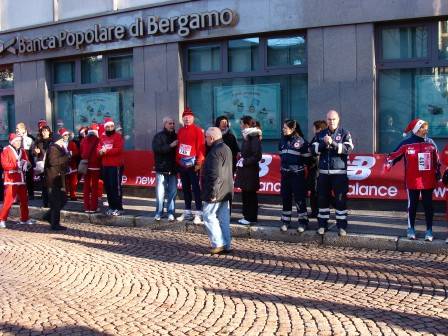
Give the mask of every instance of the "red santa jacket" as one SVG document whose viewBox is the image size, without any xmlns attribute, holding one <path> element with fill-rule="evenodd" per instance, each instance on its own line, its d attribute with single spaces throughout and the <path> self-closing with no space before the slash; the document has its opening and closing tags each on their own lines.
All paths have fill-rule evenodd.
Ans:
<svg viewBox="0 0 448 336">
<path fill-rule="evenodd" d="M 110 136 L 105 134 L 100 136 L 100 140 L 97 147 L 97 152 L 104 148 L 107 151 L 101 156 L 101 160 L 102 166 L 110 166 L 119 167 L 123 165 L 123 151 L 124 141 L 121 135 L 117 131 Z"/>
<path fill-rule="evenodd" d="M 88 160 L 88 170 L 99 170 L 101 166 L 101 158 L 97 151 L 97 147 L 99 142 L 99 138 L 94 135 L 88 135 L 82 139 L 80 147 L 81 159 Z"/>
<path fill-rule="evenodd" d="M 17 152 L 11 145 L 7 145 L 3 150 L 1 154 L 1 162 L 4 172 L 4 185 L 26 185 L 25 175 L 22 168 L 24 164 L 28 164 L 29 162 L 27 153 L 25 149 L 21 148 Z"/>
<path fill-rule="evenodd" d="M 205 141 L 204 130 L 197 126 L 193 124 L 192 125 L 184 126 L 178 130 L 178 144 L 176 154 L 176 161 L 179 166 L 184 167 L 194 166 L 196 164 L 202 165 L 205 157 Z"/>
<path fill-rule="evenodd" d="M 73 141 L 69 141 L 67 148 L 71 155 L 69 163 L 69 174 L 77 172 L 79 161 L 80 154 L 79 151 L 77 144 Z"/>
<path fill-rule="evenodd" d="M 437 147 L 433 140 L 429 138 L 422 138 L 413 134 L 410 138 L 404 140 L 397 148 L 394 152 L 388 155 L 387 160 L 390 165 L 393 165 L 404 157 L 405 163 L 405 180 L 407 189 L 415 189 L 419 190 L 426 189 L 432 189 L 436 187 L 438 176 L 440 173 L 440 165 Z"/>
</svg>

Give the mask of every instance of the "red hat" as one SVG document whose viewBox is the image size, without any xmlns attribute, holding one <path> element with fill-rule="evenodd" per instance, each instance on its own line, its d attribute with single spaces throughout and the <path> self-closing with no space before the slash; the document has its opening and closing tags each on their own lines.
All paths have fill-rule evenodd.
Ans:
<svg viewBox="0 0 448 336">
<path fill-rule="evenodd" d="M 12 144 L 14 141 L 18 140 L 22 140 L 22 137 L 21 136 L 16 134 L 17 133 L 10 133 L 8 139 L 10 144 Z"/>
<path fill-rule="evenodd" d="M 193 112 L 192 111 L 189 107 L 186 107 L 183 112 L 182 117 L 189 115 L 194 116 Z"/>
<path fill-rule="evenodd" d="M 422 125 L 426 123 L 425 121 L 417 118 L 410 122 L 404 131 L 403 136 L 406 136 L 411 130 L 415 135 L 418 131 L 422 126 Z"/>
<path fill-rule="evenodd" d="M 38 122 L 38 128 L 39 130 L 44 127 L 47 126 L 48 126 L 48 124 L 46 120 L 44 119 L 40 119 Z"/>
<path fill-rule="evenodd" d="M 89 130 L 91 130 L 98 131 L 99 129 L 99 125 L 96 123 L 92 123 L 89 128 Z"/>
<path fill-rule="evenodd" d="M 69 134 L 68 130 L 66 128 L 63 128 L 59 129 L 58 133 L 63 137 L 65 135 Z"/>
<path fill-rule="evenodd" d="M 114 126 L 114 122 L 112 118 L 109 117 L 105 117 L 104 120 L 104 127 L 112 125 L 113 126 Z"/>
</svg>

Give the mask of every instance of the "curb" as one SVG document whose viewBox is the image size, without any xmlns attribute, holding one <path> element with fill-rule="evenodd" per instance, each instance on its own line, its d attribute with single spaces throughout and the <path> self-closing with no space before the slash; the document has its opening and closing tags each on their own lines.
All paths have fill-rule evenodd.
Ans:
<svg viewBox="0 0 448 336">
<path fill-rule="evenodd" d="M 299 234 L 296 230 L 290 229 L 286 232 L 281 232 L 278 227 L 268 226 L 249 226 L 237 224 L 231 224 L 232 236 L 239 238 L 247 238 L 265 240 L 328 246 L 356 248 L 363 248 L 375 250 L 386 250 L 404 252 L 417 252 L 441 254 L 448 255 L 448 244 L 443 240 L 436 239 L 432 242 L 428 242 L 421 240 L 409 240 L 404 237 L 367 234 L 356 234 L 350 233 L 343 237 L 339 237 L 337 233 L 333 232 L 328 232 L 321 236 L 317 235 L 314 230 L 309 230 Z M 118 217 L 108 216 L 100 213 L 92 214 L 88 214 L 81 212 L 61 210 L 61 222 L 72 223 L 86 222 L 97 225 L 128 227 L 139 227 L 154 230 L 171 231 L 206 234 L 206 232 L 203 224 L 194 224 L 190 222 L 180 222 L 176 221 L 172 222 L 162 221 L 156 222 L 152 217 L 144 216 L 134 216 L 126 215 Z M 40 207 L 29 207 L 30 217 L 42 220 L 44 213 L 48 210 Z M 14 205 L 10 212 L 12 216 L 18 216 L 18 206 Z"/>
</svg>

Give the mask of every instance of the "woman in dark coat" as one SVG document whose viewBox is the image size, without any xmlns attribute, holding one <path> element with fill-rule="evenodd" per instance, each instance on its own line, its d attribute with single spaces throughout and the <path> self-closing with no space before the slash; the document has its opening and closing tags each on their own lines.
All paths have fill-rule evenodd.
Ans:
<svg viewBox="0 0 448 336">
<path fill-rule="evenodd" d="M 52 141 L 52 134 L 51 130 L 49 126 L 45 125 L 39 129 L 38 135 L 34 144 L 32 152 L 36 166 L 34 170 L 35 170 L 35 175 L 39 175 L 40 177 L 42 188 L 42 198 L 44 207 L 48 207 L 48 191 L 46 185 L 45 179 L 45 175 L 43 170 L 46 153 Z"/>
<path fill-rule="evenodd" d="M 259 164 L 262 158 L 261 139 L 262 133 L 260 129 L 256 127 L 256 122 L 251 116 L 243 116 L 240 120 L 240 125 L 243 137 L 243 141 L 241 147 L 241 157 L 237 164 L 237 168 L 235 186 L 240 188 L 242 191 L 242 196 L 243 218 L 238 221 L 241 224 L 248 225 L 248 224 L 257 222 L 258 210 L 258 203 L 257 192 L 260 188 L 259 169 L 260 171 Z"/>
<path fill-rule="evenodd" d="M 65 190 L 65 175 L 67 171 L 70 158 L 69 154 L 65 148 L 63 139 L 57 132 L 53 137 L 53 142 L 50 146 L 47 153 L 45 163 L 46 184 L 48 188 L 50 209 L 43 218 L 50 222 L 51 228 L 53 230 L 63 230 L 66 228 L 60 225 L 60 210 L 65 205 L 67 198 Z"/>
<path fill-rule="evenodd" d="M 235 135 L 232 132 L 230 128 L 230 123 L 227 117 L 225 116 L 220 116 L 216 118 L 215 123 L 215 127 L 217 127 L 221 130 L 222 134 L 222 138 L 224 142 L 230 149 L 232 153 L 232 158 L 233 166 L 232 164 L 233 174 L 234 174 L 236 170 L 237 156 L 240 151 Z"/>
</svg>

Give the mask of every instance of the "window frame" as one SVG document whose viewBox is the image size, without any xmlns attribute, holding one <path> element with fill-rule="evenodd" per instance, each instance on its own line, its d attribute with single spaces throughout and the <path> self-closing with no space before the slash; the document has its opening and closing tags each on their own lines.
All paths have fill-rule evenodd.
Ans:
<svg viewBox="0 0 448 336">
<path fill-rule="evenodd" d="M 186 82 L 202 80 L 224 79 L 269 76 L 280 75 L 308 74 L 308 57 L 305 58 L 305 63 L 301 65 L 271 66 L 267 66 L 267 40 L 271 38 L 283 38 L 299 36 L 305 38 L 305 54 L 308 56 L 308 49 L 306 32 L 302 31 L 296 32 L 283 32 L 278 34 L 260 35 L 249 35 L 230 37 L 221 40 L 193 42 L 187 43 L 183 45 L 182 60 L 183 58 L 183 73 Z M 259 38 L 258 63 L 257 70 L 241 72 L 230 72 L 228 64 L 228 41 L 243 39 L 245 38 Z M 188 51 L 190 47 L 205 46 L 212 46 L 215 45 L 220 45 L 221 49 L 221 71 L 197 72 L 189 72 L 189 66 Z"/>
<path fill-rule="evenodd" d="M 438 53 L 438 22 L 448 20 L 448 17 L 429 21 L 404 22 L 381 24 L 377 25 L 375 35 L 375 41 L 376 39 L 375 48 L 376 66 L 377 70 L 389 69 L 425 67 L 444 67 L 448 66 L 448 60 L 440 59 Z M 424 58 L 402 59 L 383 59 L 382 32 L 384 29 L 421 27 L 422 26 L 426 27 L 428 32 L 428 57 Z"/>
<path fill-rule="evenodd" d="M 375 50 L 376 64 L 375 68 L 376 76 L 375 85 L 376 89 L 375 98 L 375 123 L 376 127 L 375 134 L 375 153 L 382 153 L 379 148 L 380 142 L 379 132 L 380 128 L 380 83 L 381 71 L 386 70 L 422 69 L 426 68 L 433 69 L 433 68 L 448 67 L 448 60 L 439 59 L 438 46 L 438 36 L 439 38 L 438 22 L 448 20 L 448 17 L 440 17 L 440 18 L 407 22 L 381 23 L 375 26 Z M 383 29 L 409 27 L 417 27 L 424 26 L 428 28 L 428 57 L 417 59 L 402 59 L 386 60 L 382 59 L 383 50 L 381 34 Z M 435 139 L 448 140 L 448 135 L 445 137 L 432 137 Z M 411 112 L 413 117 L 415 117 L 415 107 Z"/>
<path fill-rule="evenodd" d="M 73 57 L 54 60 L 51 69 L 51 90 L 54 91 L 81 90 L 99 88 L 107 88 L 119 86 L 133 86 L 134 78 L 124 79 L 109 79 L 109 69 L 108 64 L 109 58 L 128 56 L 133 56 L 132 51 L 120 51 L 122 52 L 103 54 L 96 54 L 84 55 L 81 57 Z M 84 58 L 101 55 L 103 58 L 102 66 L 103 72 L 103 77 L 101 81 L 97 83 L 82 83 L 81 78 L 81 62 Z M 75 62 L 75 81 L 70 83 L 59 83 L 61 84 L 54 83 L 55 68 L 54 64 L 60 62 L 71 62 L 69 61 Z"/>
</svg>

